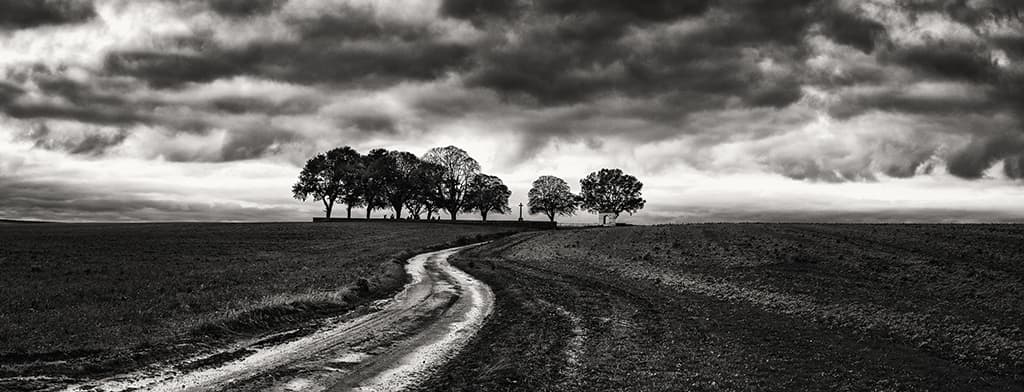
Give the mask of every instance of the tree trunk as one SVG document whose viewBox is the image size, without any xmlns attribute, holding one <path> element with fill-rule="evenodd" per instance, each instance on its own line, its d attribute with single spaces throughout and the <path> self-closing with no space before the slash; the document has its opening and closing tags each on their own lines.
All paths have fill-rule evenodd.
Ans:
<svg viewBox="0 0 1024 392">
<path fill-rule="evenodd" d="M 330 219 L 331 217 L 333 206 L 333 202 L 325 199 L 324 201 L 325 211 L 325 215 L 327 219 Z"/>
<path fill-rule="evenodd" d="M 352 217 L 352 207 L 351 205 L 347 205 L 347 219 L 351 219 Z"/>
<path fill-rule="evenodd" d="M 393 208 L 395 212 L 395 219 L 399 221 L 402 217 L 402 204 L 398 204 L 393 206 Z"/>
<path fill-rule="evenodd" d="M 487 212 L 485 211 L 481 211 L 482 221 L 486 222 L 487 220 Z"/>
<path fill-rule="evenodd" d="M 555 213 L 551 212 L 547 213 L 547 214 L 550 220 L 550 222 L 555 222 Z"/>
<path fill-rule="evenodd" d="M 371 218 L 372 206 L 369 204 L 367 204 L 366 211 L 366 220 L 368 220 Z"/>
<path fill-rule="evenodd" d="M 447 211 L 450 213 L 450 217 L 451 221 L 456 221 L 457 219 L 457 214 L 458 210 L 457 207 L 454 211 L 450 209 Z"/>
</svg>

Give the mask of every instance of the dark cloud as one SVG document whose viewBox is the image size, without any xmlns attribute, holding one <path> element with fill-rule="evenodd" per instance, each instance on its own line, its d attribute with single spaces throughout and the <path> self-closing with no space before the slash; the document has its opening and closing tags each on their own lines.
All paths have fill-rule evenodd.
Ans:
<svg viewBox="0 0 1024 392">
<path fill-rule="evenodd" d="M 42 25 L 53 25 L 83 22 L 95 16 L 95 12 L 91 0 L 5 0 L 0 2 L 0 28 L 14 28 L 18 29 L 35 27 Z"/>
<path fill-rule="evenodd" d="M 364 114 L 345 118 L 342 122 L 342 126 L 352 126 L 364 132 L 373 133 L 388 133 L 393 134 L 397 132 L 397 125 L 395 119 L 385 115 L 380 115 Z"/>
<path fill-rule="evenodd" d="M 895 49 L 889 53 L 884 58 L 901 65 L 921 71 L 941 78 L 979 82 L 990 81 L 999 71 L 986 48 L 970 44 L 942 43 Z"/>
<path fill-rule="evenodd" d="M 443 0 L 439 12 L 445 16 L 469 20 L 478 22 L 493 18 L 508 19 L 529 15 L 534 16 L 538 13 L 577 17 L 582 15 L 597 16 L 594 20 L 605 22 L 608 30 L 621 30 L 621 25 L 642 22 L 664 22 L 702 14 L 710 7 L 711 0 L 659 0 L 639 1 L 617 0 L 544 0 L 529 2 L 510 0 Z"/>
<path fill-rule="evenodd" d="M 220 220 L 249 221 L 307 220 L 307 214 L 292 208 L 268 207 L 247 207 L 239 203 L 186 201 L 167 198 L 157 198 L 147 195 L 96 189 L 87 184 L 78 185 L 0 176 L 0 216 L 55 221 L 76 221 L 86 219 L 93 221 L 216 221 Z"/>
<path fill-rule="evenodd" d="M 884 25 L 875 21 L 837 9 L 825 11 L 826 17 L 822 20 L 824 32 L 836 42 L 854 47 L 866 53 L 873 52 L 878 42 L 886 39 L 887 31 Z"/>
<path fill-rule="evenodd" d="M 713 3 L 704 1 L 688 2 L 556 1 L 538 2 L 530 12 L 516 14 L 520 19 L 513 22 L 490 22 L 496 37 L 511 29 L 517 33 L 513 41 L 499 40 L 473 52 L 474 66 L 468 70 L 467 85 L 496 90 L 511 99 L 528 102 L 530 98 L 543 105 L 581 102 L 607 95 L 653 96 L 683 91 L 705 93 L 704 100 L 725 100 L 735 96 L 751 107 L 785 107 L 801 98 L 801 81 L 796 73 L 809 52 L 802 42 L 805 35 L 821 20 L 827 21 L 824 30 L 839 41 L 869 51 L 886 32 L 879 24 L 811 1 L 780 3 L 759 1 Z M 674 36 L 658 27 L 682 20 L 700 20 L 696 28 L 683 36 Z M 756 62 L 764 58 L 794 68 L 789 74 L 770 74 L 759 68 Z M 761 53 L 759 58 L 749 56 L 754 48 Z M 489 11 L 467 6 L 467 10 Z M 640 36 L 628 38 L 638 32 L 647 32 Z"/>
<path fill-rule="evenodd" d="M 669 38 L 654 43 L 656 50 L 649 52 L 639 52 L 617 42 L 607 42 L 602 46 L 578 45 L 561 41 L 556 35 L 562 32 L 557 31 L 535 31 L 520 44 L 498 47 L 493 50 L 478 52 L 478 63 L 466 80 L 470 86 L 492 89 L 511 97 L 523 96 L 535 99 L 541 104 L 581 102 L 599 96 L 618 93 L 634 96 L 651 96 L 679 91 L 702 92 L 714 96 L 745 96 L 754 105 L 786 106 L 798 93 L 779 91 L 784 89 L 798 90 L 799 86 L 789 82 L 773 83 L 758 71 L 755 64 L 744 59 L 737 48 L 720 48 L 706 46 L 698 40 L 678 40 Z"/>
<path fill-rule="evenodd" d="M 1024 154 L 1006 158 L 1003 162 L 1004 164 L 1004 173 L 1008 178 L 1017 179 L 1024 179 Z"/>
<path fill-rule="evenodd" d="M 34 119 L 39 118 L 73 120 L 92 124 L 113 125 L 127 125 L 143 123 L 149 123 L 153 118 L 148 115 L 141 113 L 124 106 L 99 105 L 81 106 L 33 102 L 8 105 L 4 110 L 11 117 L 21 119 Z"/>
<path fill-rule="evenodd" d="M 441 76 L 447 71 L 461 64 L 470 51 L 461 45 L 426 41 L 393 43 L 379 47 L 369 47 L 361 45 L 316 44 L 305 41 L 297 44 L 269 44 L 249 48 L 246 54 L 255 60 L 250 65 L 257 75 L 307 84 L 345 84 L 369 86 L 394 83 L 403 80 L 430 80 Z"/>
<path fill-rule="evenodd" d="M 507 19 L 513 17 L 517 11 L 521 11 L 522 7 L 516 0 L 443 0 L 440 7 L 439 13 L 444 16 L 475 21 L 479 23 L 491 17 L 495 17 Z"/>
<path fill-rule="evenodd" d="M 709 8 L 711 0 L 659 0 L 641 1 L 619 0 L 545 0 L 537 3 L 540 9 L 562 15 L 571 15 L 591 12 L 607 15 L 616 15 L 620 17 L 649 21 L 663 22 L 702 14 Z"/>
<path fill-rule="evenodd" d="M 220 147 L 221 154 L 217 159 L 223 161 L 231 161 L 252 159 L 274 154 L 280 151 L 284 145 L 297 139 L 294 133 L 267 127 L 244 130 L 236 130 L 229 134 L 229 139 Z"/>
<path fill-rule="evenodd" d="M 766 159 L 775 170 L 785 176 L 793 179 L 832 183 L 851 182 L 877 182 L 879 173 L 896 178 L 908 178 L 913 176 L 930 164 L 930 160 L 934 154 L 934 150 L 925 146 L 916 146 L 902 145 L 898 143 L 890 143 L 877 146 L 879 151 L 873 156 L 856 159 L 844 160 L 829 156 L 823 157 L 781 157 L 773 159 Z"/>
<path fill-rule="evenodd" d="M 1018 0 L 995 0 L 979 1 L 957 0 L 948 0 L 943 4 L 940 2 L 924 2 L 915 6 L 919 11 L 924 10 L 934 11 L 940 8 L 953 18 L 967 25 L 976 25 L 987 20 L 996 19 L 1020 19 L 1024 18 L 1024 6 Z"/>
<path fill-rule="evenodd" d="M 581 73 L 571 73 L 579 70 L 579 59 L 572 56 L 559 55 L 558 52 L 566 53 L 570 48 L 563 50 L 553 47 L 539 47 L 499 48 L 480 59 L 480 65 L 474 69 L 467 79 L 467 85 L 474 87 L 481 87 L 498 91 L 507 96 L 521 95 L 538 100 L 542 103 L 562 103 L 582 100 L 596 93 L 605 92 L 616 84 L 622 84 L 619 75 L 588 75 Z M 610 66 L 610 63 L 598 64 L 590 63 L 596 66 Z"/>
<path fill-rule="evenodd" d="M 71 135 L 55 133 L 44 122 L 36 126 L 24 136 L 38 148 L 63 151 L 75 155 L 97 156 L 104 154 L 109 148 L 122 144 L 130 134 L 124 129 L 118 129 L 115 133 L 101 130 L 91 130 L 81 133 Z"/>
<path fill-rule="evenodd" d="M 987 113 L 992 114 L 1004 109 L 1003 105 L 993 104 L 988 91 L 980 94 L 968 91 L 964 96 L 962 91 L 957 91 L 944 95 L 915 95 L 909 94 L 903 89 L 898 88 L 861 95 L 851 94 L 843 97 L 837 102 L 829 106 L 828 113 L 835 118 L 845 120 L 875 110 L 897 113 L 943 115 L 958 113 L 969 114 Z"/>
<path fill-rule="evenodd" d="M 147 81 L 156 87 L 176 87 L 189 82 L 205 82 L 232 75 L 240 74 L 242 69 L 238 62 L 227 56 L 220 56 L 216 54 L 188 54 L 142 51 L 125 51 L 123 52 L 114 52 L 107 56 L 104 67 L 108 73 L 115 75 L 128 75 Z"/>
<path fill-rule="evenodd" d="M 434 37 L 434 33 L 426 25 L 378 19 L 371 8 L 360 8 L 349 6 L 342 6 L 333 12 L 320 15 L 315 17 L 289 18 L 288 23 L 294 26 L 299 32 L 303 40 L 328 40 L 316 42 L 320 44 L 329 43 L 339 44 L 346 42 L 366 40 L 371 42 L 378 41 L 382 43 L 395 42 L 428 42 Z"/>
<path fill-rule="evenodd" d="M 816 20 L 817 13 L 822 2 L 811 0 L 797 0 L 787 1 L 782 7 L 778 1 L 766 0 L 748 0 L 744 1 L 723 2 L 722 7 L 730 16 L 713 35 L 714 42 L 725 45 L 749 42 L 771 42 L 789 44 L 796 44 L 801 40 L 807 30 Z"/>
<path fill-rule="evenodd" d="M 271 116 L 280 115 L 292 115 L 313 113 L 322 106 L 322 101 L 309 97 L 294 97 L 282 100 L 274 100 L 263 97 L 245 96 L 225 96 L 215 98 L 201 104 L 211 110 L 233 114 L 257 113 Z"/>
<path fill-rule="evenodd" d="M 1016 61 L 1024 60 L 1024 37 L 1018 36 L 1002 36 L 992 38 L 993 44 L 997 47 L 1004 50 L 1010 58 Z"/>
<path fill-rule="evenodd" d="M 128 125 L 140 123 L 147 123 L 153 120 L 153 116 L 146 111 L 152 107 L 143 102 L 129 102 L 119 94 L 98 91 L 98 86 L 85 84 L 72 80 L 53 72 L 45 71 L 19 76 L 15 78 L 35 85 L 47 99 L 26 98 L 23 88 L 14 86 L 0 87 L 0 110 L 12 117 L 20 119 L 59 119 L 79 121 L 92 124 L 113 125 Z"/>
<path fill-rule="evenodd" d="M 129 135 L 127 128 L 137 125 L 159 125 L 172 134 L 184 133 L 204 135 L 215 129 L 229 129 L 228 137 L 217 154 L 200 153 L 196 154 L 174 151 L 166 154 L 168 159 L 174 161 L 227 161 L 251 159 L 279 153 L 281 146 L 296 141 L 295 134 L 264 123 L 254 124 L 247 122 L 223 124 L 218 118 L 221 113 L 240 114 L 256 113 L 260 116 L 291 115 L 315 112 L 322 104 L 313 97 L 299 96 L 275 100 L 269 98 L 245 96 L 221 96 L 193 101 L 164 101 L 157 98 L 131 99 L 119 94 L 117 90 L 103 92 L 102 79 L 93 84 L 85 84 L 67 78 L 57 73 L 47 71 L 25 76 L 22 81 L 35 85 L 47 99 L 37 100 L 18 100 L 24 91 L 16 86 L 4 87 L 0 93 L 13 98 L 0 98 L 0 107 L 8 116 L 19 119 L 40 121 L 25 136 L 38 148 L 63 151 L 75 155 L 97 156 L 122 143 Z M 81 124 L 65 131 L 54 131 L 45 121 L 51 119 L 68 120 Z M 102 128 L 116 127 L 116 133 Z M 198 113 L 191 116 L 180 113 Z"/>
<path fill-rule="evenodd" d="M 751 88 L 749 93 L 745 94 L 746 102 L 755 107 L 764 107 L 783 108 L 799 100 L 802 96 L 801 85 L 794 77 L 789 79 L 773 80 L 761 80 L 760 83 L 755 83 L 753 88 Z"/>
<path fill-rule="evenodd" d="M 25 92 L 21 87 L 11 84 L 0 81 L 0 107 L 5 106 L 14 100 Z"/>
<path fill-rule="evenodd" d="M 800 180 L 818 181 L 832 183 L 837 183 L 851 181 L 874 181 L 877 179 L 873 172 L 864 168 L 856 169 L 829 167 L 815 160 L 794 158 L 782 158 L 774 160 L 772 167 L 782 175 L 793 179 Z"/>
<path fill-rule="evenodd" d="M 155 88 L 177 88 L 187 83 L 204 82 L 237 75 L 248 75 L 311 85 L 319 84 L 372 86 L 399 82 L 405 80 L 427 80 L 436 78 L 463 64 L 471 48 L 441 40 L 435 32 L 424 26 L 386 20 L 378 20 L 368 8 L 341 7 L 331 13 L 325 13 L 313 18 L 292 18 L 286 21 L 296 27 L 301 37 L 294 41 L 258 41 L 240 46 L 222 46 L 209 37 L 177 40 L 186 48 L 177 52 L 137 51 L 114 51 L 107 56 L 104 67 L 109 76 L 127 75 L 146 81 Z"/>
<path fill-rule="evenodd" d="M 162 101 L 158 99 L 129 99 L 112 92 L 98 91 L 99 86 L 80 83 L 52 73 L 30 75 L 27 80 L 39 88 L 47 98 L 42 100 L 0 100 L 0 107 L 9 117 L 36 122 L 23 136 L 37 148 L 66 152 L 73 155 L 100 156 L 124 142 L 130 135 L 130 128 L 137 125 L 161 125 L 173 137 L 181 133 L 204 135 L 216 129 L 228 129 L 227 138 L 212 155 L 209 151 L 191 152 L 158 148 L 156 152 L 171 161 L 230 161 L 251 159 L 277 154 L 286 146 L 299 140 L 294 132 L 285 131 L 267 123 L 247 121 L 224 123 L 218 119 L 217 111 L 233 114 L 257 113 L 261 116 L 306 113 L 314 112 L 321 105 L 315 99 L 301 96 L 275 101 L 268 98 L 240 97 L 216 97 L 208 100 L 188 101 Z M 53 129 L 46 121 L 55 119 L 69 121 L 76 126 Z M 15 97 L 22 95 L 19 88 L 12 87 L 4 90 L 10 90 Z M 201 115 L 181 115 L 181 113 L 196 113 Z"/>
<path fill-rule="evenodd" d="M 1024 154 L 1024 134 L 1004 134 L 994 136 L 977 138 L 967 146 L 953 155 L 948 161 L 948 169 L 951 174 L 968 179 L 980 179 L 985 171 L 1001 160 L 1009 158 L 1016 159 L 1019 155 Z M 1012 174 L 1012 168 L 1007 173 Z"/>
<path fill-rule="evenodd" d="M 208 0 L 210 8 L 221 14 L 229 16 L 249 16 L 269 13 L 280 8 L 288 0 Z"/>
</svg>

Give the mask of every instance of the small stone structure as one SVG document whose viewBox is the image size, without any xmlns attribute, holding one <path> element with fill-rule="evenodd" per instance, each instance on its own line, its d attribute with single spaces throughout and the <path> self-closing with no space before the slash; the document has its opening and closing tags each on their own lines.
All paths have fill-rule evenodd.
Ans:
<svg viewBox="0 0 1024 392">
<path fill-rule="evenodd" d="M 602 226 L 611 227 L 615 226 L 618 215 L 617 213 L 605 212 L 601 212 L 599 215 L 599 222 Z"/>
</svg>

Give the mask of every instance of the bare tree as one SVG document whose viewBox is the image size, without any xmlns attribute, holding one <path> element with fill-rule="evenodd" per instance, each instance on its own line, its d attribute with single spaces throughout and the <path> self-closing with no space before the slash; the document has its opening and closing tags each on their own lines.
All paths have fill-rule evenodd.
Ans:
<svg viewBox="0 0 1024 392">
<path fill-rule="evenodd" d="M 463 212 L 478 211 L 481 215 L 483 221 L 487 221 L 487 217 L 490 212 L 502 213 L 502 214 L 511 212 L 508 202 L 511 192 L 498 177 L 484 174 L 476 174 L 467 187 Z"/>
<path fill-rule="evenodd" d="M 439 191 L 437 195 L 438 206 L 449 213 L 453 222 L 457 219 L 457 213 L 463 208 L 467 189 L 471 180 L 480 170 L 480 164 L 465 151 L 455 146 L 433 148 L 424 155 L 423 160 L 440 166 L 443 170 L 442 178 L 439 184 Z"/>
<path fill-rule="evenodd" d="M 553 223 L 557 215 L 567 216 L 572 215 L 577 211 L 577 197 L 571 193 L 568 183 L 560 178 L 552 176 L 541 176 L 534 181 L 528 195 L 529 199 L 528 204 L 530 214 L 544 213 Z"/>
</svg>

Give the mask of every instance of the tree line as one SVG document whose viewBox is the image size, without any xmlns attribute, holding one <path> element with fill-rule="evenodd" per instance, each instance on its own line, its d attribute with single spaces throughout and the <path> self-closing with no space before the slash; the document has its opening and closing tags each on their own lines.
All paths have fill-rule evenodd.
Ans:
<svg viewBox="0 0 1024 392">
<path fill-rule="evenodd" d="M 368 220 L 373 211 L 392 209 L 395 219 L 402 219 L 405 210 L 411 219 L 435 219 L 443 209 L 454 220 L 459 212 L 477 212 L 485 222 L 491 212 L 502 214 L 511 212 L 508 202 L 511 192 L 499 177 L 482 173 L 479 163 L 465 151 L 454 146 L 432 148 L 420 158 L 410 152 L 373 149 L 364 155 L 346 145 L 317 155 L 307 161 L 292 188 L 293 197 L 302 201 L 310 199 L 323 203 L 326 218 L 330 218 L 336 204 L 344 204 L 349 219 L 353 208 L 364 207 Z M 602 169 L 581 180 L 581 194 L 573 195 L 565 181 L 555 176 L 540 176 L 529 191 L 529 213 L 544 214 L 553 222 L 557 216 L 573 215 L 579 208 L 594 212 L 633 213 L 644 207 L 645 202 L 641 196 L 642 182 L 618 169 Z"/>
</svg>

